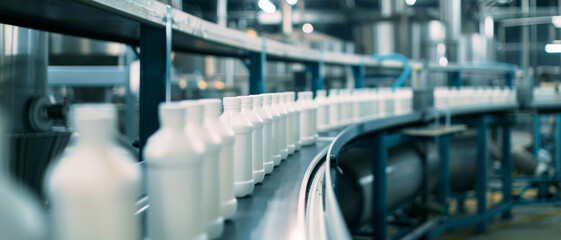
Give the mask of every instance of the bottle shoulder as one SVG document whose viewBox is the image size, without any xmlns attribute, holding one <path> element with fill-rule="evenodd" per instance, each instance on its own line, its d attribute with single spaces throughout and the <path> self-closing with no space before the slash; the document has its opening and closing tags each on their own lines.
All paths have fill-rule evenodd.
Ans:
<svg viewBox="0 0 561 240">
<path fill-rule="evenodd" d="M 220 118 L 220 119 L 223 123 L 237 134 L 244 134 L 252 131 L 253 129 L 253 124 L 244 116 L 240 113 L 234 112 L 236 113 L 229 112 L 228 113 L 224 113 Z"/>
</svg>

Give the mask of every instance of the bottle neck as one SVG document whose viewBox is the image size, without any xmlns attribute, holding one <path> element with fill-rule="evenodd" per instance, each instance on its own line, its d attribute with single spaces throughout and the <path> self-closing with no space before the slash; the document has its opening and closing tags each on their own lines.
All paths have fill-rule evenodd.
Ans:
<svg viewBox="0 0 561 240">
<path fill-rule="evenodd" d="M 247 109 L 251 110 L 252 108 L 253 103 L 242 103 L 241 105 L 241 109 Z"/>
<path fill-rule="evenodd" d="M 241 106 L 239 105 L 224 105 L 224 111 L 225 113 L 230 112 L 240 112 L 241 110 Z"/>
<path fill-rule="evenodd" d="M 112 144 L 115 134 L 114 120 L 110 119 L 87 119 L 83 120 L 78 120 L 76 123 L 76 132 L 79 134 L 78 143 L 85 144 L 90 145 L 88 146 L 104 147 Z"/>
</svg>

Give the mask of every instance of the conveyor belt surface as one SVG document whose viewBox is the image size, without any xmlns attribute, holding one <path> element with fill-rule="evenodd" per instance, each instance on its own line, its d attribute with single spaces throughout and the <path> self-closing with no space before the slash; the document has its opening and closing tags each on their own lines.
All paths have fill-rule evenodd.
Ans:
<svg viewBox="0 0 561 240">
<path fill-rule="evenodd" d="M 225 230 L 221 239 L 238 239 L 242 240 L 253 239 L 305 239 L 305 228 L 304 224 L 297 221 L 299 212 L 298 206 L 300 190 L 305 173 L 314 158 L 319 152 L 330 144 L 330 141 L 318 141 L 315 145 L 304 147 L 301 150 L 290 156 L 278 166 L 274 168 L 272 175 L 266 175 L 265 180 L 260 184 L 256 185 L 253 194 L 248 197 L 238 199 L 238 209 L 232 221 L 226 221 Z"/>
</svg>

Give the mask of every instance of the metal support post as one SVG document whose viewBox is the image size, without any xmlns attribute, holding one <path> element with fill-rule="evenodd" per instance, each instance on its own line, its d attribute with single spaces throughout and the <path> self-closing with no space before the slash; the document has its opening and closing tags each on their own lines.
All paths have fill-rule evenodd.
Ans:
<svg viewBox="0 0 561 240">
<path fill-rule="evenodd" d="M 556 113 L 555 116 L 555 173 L 556 173 L 558 177 L 561 171 L 561 113 Z"/>
<path fill-rule="evenodd" d="M 323 67 L 324 69 L 324 63 L 325 62 L 322 61 L 318 62 L 314 62 L 306 64 L 307 70 L 312 74 L 311 85 L 311 91 L 313 92 L 314 98 L 316 94 L 316 91 L 324 88 L 323 84 L 324 78 Z"/>
<path fill-rule="evenodd" d="M 454 86 L 459 89 L 463 85 L 462 72 L 460 71 L 456 71 L 458 72 L 451 72 L 448 74 L 449 80 L 449 84 L 450 86 Z"/>
<path fill-rule="evenodd" d="M 513 86 L 514 72 L 509 72 L 505 74 L 505 85 L 509 87 L 510 88 L 514 87 Z"/>
<path fill-rule="evenodd" d="M 538 158 L 538 153 L 541 146 L 541 134 L 540 127 L 541 127 L 539 115 L 540 114 L 537 113 L 533 114 L 533 152 L 535 157 Z"/>
<path fill-rule="evenodd" d="M 502 127 L 502 180 L 502 188 L 503 198 L 502 203 L 510 206 L 502 213 L 502 218 L 509 218 L 513 215 L 511 214 L 512 192 L 512 172 L 513 166 L 511 152 L 511 127 L 508 123 L 504 123 Z"/>
<path fill-rule="evenodd" d="M 440 178 L 438 182 L 438 202 L 442 205 L 443 209 L 443 215 L 448 217 L 448 198 L 450 194 L 450 183 L 449 160 L 450 135 L 446 134 L 437 137 L 439 158 L 440 162 L 439 173 Z"/>
<path fill-rule="evenodd" d="M 383 131 L 377 134 L 374 138 L 374 151 L 372 155 L 373 167 L 372 171 L 373 171 L 375 178 L 373 186 L 373 194 L 372 199 L 374 199 L 374 205 L 372 215 L 372 224 L 374 232 L 374 239 L 379 240 L 387 240 L 387 177 L 386 173 L 387 159 L 387 148 L 385 139 L 386 133 Z"/>
<path fill-rule="evenodd" d="M 354 79 L 354 88 L 362 88 L 364 87 L 365 75 L 365 67 L 362 63 L 361 65 L 355 66 L 351 66 L 352 71 Z"/>
<path fill-rule="evenodd" d="M 249 61 L 245 63 L 249 71 L 249 94 L 259 94 L 264 93 L 264 89 L 266 66 L 266 38 L 262 38 L 262 48 L 261 52 L 250 52 L 249 57 Z"/>
<path fill-rule="evenodd" d="M 266 69 L 266 55 L 264 51 L 260 52 L 254 52 L 250 53 L 249 63 L 247 67 L 249 71 L 249 94 L 260 94 L 264 92 L 265 73 Z"/>
<path fill-rule="evenodd" d="M 158 116 L 158 112 L 159 104 L 166 100 L 166 72 L 170 64 L 167 60 L 167 44 L 171 43 L 167 41 L 165 28 L 160 28 L 149 25 L 142 24 L 140 35 L 140 89 L 139 102 L 140 106 L 139 113 L 139 144 L 141 153 L 149 136 L 153 134 L 159 127 Z"/>
<path fill-rule="evenodd" d="M 487 140 L 487 118 L 484 114 L 479 117 L 477 128 L 477 148 L 476 171 L 476 186 L 475 186 L 477 202 L 477 211 L 478 217 L 482 218 L 481 222 L 477 226 L 477 232 L 481 233 L 488 231 L 487 206 L 487 201 L 486 197 L 487 191 L 487 165 L 488 161 Z"/>
</svg>

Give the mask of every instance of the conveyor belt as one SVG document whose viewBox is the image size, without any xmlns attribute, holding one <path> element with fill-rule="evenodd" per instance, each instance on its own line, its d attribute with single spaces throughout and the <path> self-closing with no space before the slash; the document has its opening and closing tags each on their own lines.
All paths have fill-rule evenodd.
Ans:
<svg viewBox="0 0 561 240">
<path fill-rule="evenodd" d="M 312 146 L 304 147 L 298 152 L 290 156 L 274 169 L 272 175 L 267 175 L 262 183 L 255 186 L 255 190 L 251 196 L 238 199 L 238 209 L 232 221 L 227 221 L 225 227 L 224 233 L 221 239 L 238 239 L 242 240 L 253 239 L 305 239 L 305 225 L 298 222 L 298 214 L 303 214 L 303 212 L 299 212 L 298 205 L 300 194 L 300 188 L 306 171 L 317 154 L 331 142 L 325 141 L 321 141 Z"/>
</svg>

